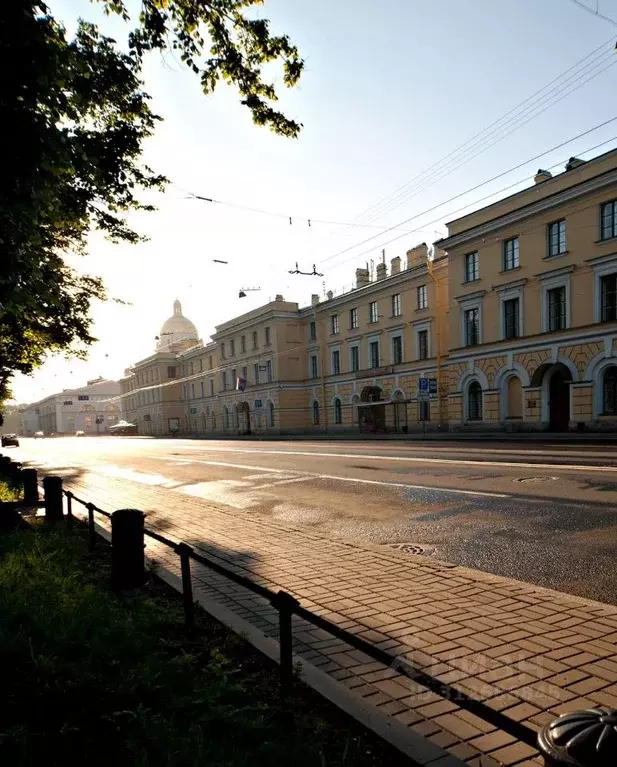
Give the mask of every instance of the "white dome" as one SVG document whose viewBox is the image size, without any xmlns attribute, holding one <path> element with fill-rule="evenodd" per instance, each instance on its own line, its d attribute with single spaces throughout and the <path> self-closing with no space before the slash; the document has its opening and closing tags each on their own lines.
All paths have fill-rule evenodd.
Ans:
<svg viewBox="0 0 617 767">
<path fill-rule="evenodd" d="M 173 304 L 174 312 L 172 316 L 164 322 L 159 333 L 157 344 L 157 349 L 165 348 L 181 341 L 191 340 L 198 341 L 198 333 L 194 324 L 187 318 L 183 316 L 182 309 L 180 301 L 176 299 Z"/>
</svg>

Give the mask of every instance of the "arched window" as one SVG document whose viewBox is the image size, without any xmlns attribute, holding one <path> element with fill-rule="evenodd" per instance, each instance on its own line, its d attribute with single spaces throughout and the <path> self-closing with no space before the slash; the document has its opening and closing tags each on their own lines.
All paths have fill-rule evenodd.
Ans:
<svg viewBox="0 0 617 767">
<path fill-rule="evenodd" d="M 234 426 L 235 428 L 239 428 L 239 416 L 238 409 L 237 405 L 234 405 L 233 410 L 233 416 Z"/>
<path fill-rule="evenodd" d="M 313 425 L 318 425 L 319 423 L 319 405 L 318 401 L 314 401 L 312 407 L 312 421 Z"/>
<path fill-rule="evenodd" d="M 477 381 L 473 381 L 469 386 L 468 391 L 468 420 L 482 420 L 483 415 L 482 412 L 482 390 L 481 386 Z"/>
<path fill-rule="evenodd" d="M 340 398 L 336 398 L 334 402 L 334 420 L 335 424 L 342 424 L 342 406 Z"/>
<path fill-rule="evenodd" d="M 270 401 L 267 406 L 268 418 L 268 426 L 274 427 L 275 423 L 274 402 Z"/>
<path fill-rule="evenodd" d="M 354 424 L 357 425 L 359 424 L 359 410 L 358 405 L 360 401 L 360 396 L 356 394 L 352 397 L 352 403 L 351 401 L 352 409 L 352 419 Z"/>
<path fill-rule="evenodd" d="M 223 408 L 223 424 L 224 428 L 229 428 L 229 414 L 228 409 L 225 405 Z"/>
<path fill-rule="evenodd" d="M 606 415 L 617 415 L 617 366 L 610 366 L 605 370 L 603 378 L 603 405 L 602 412 Z"/>
</svg>

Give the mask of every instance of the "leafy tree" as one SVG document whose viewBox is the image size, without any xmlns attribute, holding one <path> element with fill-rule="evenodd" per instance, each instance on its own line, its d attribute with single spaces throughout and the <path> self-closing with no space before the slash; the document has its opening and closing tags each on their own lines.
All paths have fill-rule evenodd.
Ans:
<svg viewBox="0 0 617 767">
<path fill-rule="evenodd" d="M 153 210 L 138 197 L 142 191 L 163 189 L 166 179 L 140 162 L 143 141 L 153 134 L 158 118 L 152 111 L 140 77 L 144 57 L 150 51 L 174 50 L 199 77 L 205 94 L 210 94 L 221 81 L 236 86 L 254 121 L 283 136 L 296 137 L 302 127 L 274 107 L 277 96 L 273 85 L 265 80 L 264 66 L 280 60 L 285 87 L 297 84 L 303 65 L 297 50 L 285 36 L 271 36 L 268 21 L 248 18 L 247 12 L 262 0 L 142 0 L 139 18 L 132 19 L 123 0 L 100 0 L 108 14 L 119 14 L 128 23 L 128 47 L 121 48 L 89 22 L 81 21 L 75 37 L 70 41 L 62 24 L 55 20 L 42 0 L 23 0 L 3 3 L 0 12 L 0 60 L 4 77 L 0 91 L 0 114 L 5 131 L 5 160 L 0 178 L 0 402 L 7 396 L 10 377 L 16 371 L 30 373 L 49 351 L 84 349 L 91 341 L 90 302 L 107 297 L 100 279 L 84 275 L 66 262 L 66 253 L 84 254 L 89 232 L 96 227 L 113 241 L 138 242 L 141 238 L 128 224 L 126 215 L 135 210 Z"/>
</svg>

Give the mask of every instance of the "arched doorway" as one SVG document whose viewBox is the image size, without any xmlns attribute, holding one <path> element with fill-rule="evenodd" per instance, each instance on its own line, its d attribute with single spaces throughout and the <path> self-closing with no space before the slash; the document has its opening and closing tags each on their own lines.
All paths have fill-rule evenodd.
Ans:
<svg viewBox="0 0 617 767">
<path fill-rule="evenodd" d="M 360 397 L 358 394 L 354 394 L 351 399 L 352 415 L 352 422 L 354 426 L 359 425 L 359 410 L 358 405 L 360 401 Z"/>
<path fill-rule="evenodd" d="M 511 420 L 522 420 L 523 414 L 523 397 L 522 384 L 520 379 L 517 375 L 512 375 L 507 380 L 506 386 L 507 404 L 507 418 Z"/>
<path fill-rule="evenodd" d="M 370 431 L 372 432 L 385 431 L 385 405 L 382 399 L 382 391 L 380 387 L 376 386 L 366 386 L 361 393 L 361 402 L 366 404 L 359 407 L 359 425 L 361 431 Z"/>
<path fill-rule="evenodd" d="M 250 408 L 248 403 L 246 401 L 239 404 L 238 409 L 239 424 L 238 425 L 240 434 L 251 435 L 251 429 Z"/>
<path fill-rule="evenodd" d="M 569 384 L 572 379 L 570 372 L 566 369 L 564 370 L 560 368 L 552 371 L 548 385 L 549 387 L 549 421 L 550 429 L 554 431 L 567 431 L 569 427 L 570 417 L 570 395 Z"/>
</svg>

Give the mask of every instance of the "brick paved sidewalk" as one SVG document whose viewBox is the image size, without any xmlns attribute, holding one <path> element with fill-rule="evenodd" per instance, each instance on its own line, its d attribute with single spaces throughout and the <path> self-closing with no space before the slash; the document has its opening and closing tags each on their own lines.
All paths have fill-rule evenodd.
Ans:
<svg viewBox="0 0 617 767">
<path fill-rule="evenodd" d="M 64 484 L 77 495 L 107 510 L 130 507 L 148 511 L 147 525 L 201 549 L 225 565 L 267 587 L 290 591 L 304 606 L 391 653 L 405 657 L 412 664 L 535 729 L 564 712 L 601 705 L 617 706 L 617 608 L 509 579 L 379 547 L 335 541 L 256 516 L 249 511 L 232 510 L 175 493 L 87 473 Z M 461 709 L 320 630 L 294 618 L 294 652 L 354 691 L 357 696 L 475 767 L 499 765 L 535 765 L 541 762 L 536 751 Z M 196 594 L 214 599 L 269 636 L 277 637 L 277 615 L 268 603 L 209 571 L 195 567 Z M 148 544 L 148 553 L 177 574 L 177 557 L 161 546 Z"/>
</svg>

